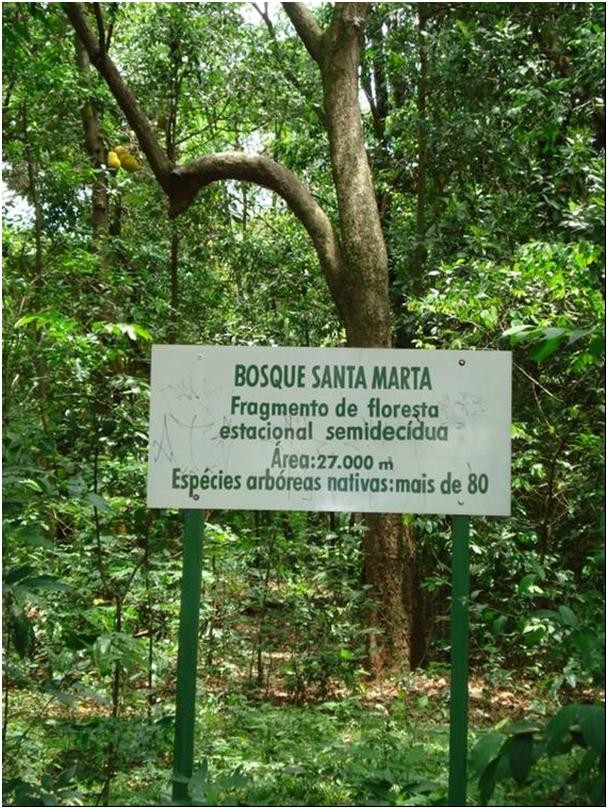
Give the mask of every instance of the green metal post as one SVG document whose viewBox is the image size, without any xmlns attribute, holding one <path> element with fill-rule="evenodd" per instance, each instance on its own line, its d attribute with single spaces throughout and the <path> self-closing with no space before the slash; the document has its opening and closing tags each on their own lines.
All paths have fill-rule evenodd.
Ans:
<svg viewBox="0 0 608 809">
<path fill-rule="evenodd" d="M 452 521 L 452 591 L 451 614 L 451 661 L 449 770 L 448 801 L 449 806 L 466 806 L 467 766 L 468 697 L 469 595 L 469 518 L 465 516 L 453 516 Z"/>
<path fill-rule="evenodd" d="M 195 712 L 199 616 L 201 593 L 203 521 L 203 511 L 189 510 L 185 514 L 184 544 L 178 643 L 177 682 L 173 775 L 183 778 L 191 778 L 193 769 Z M 190 798 L 187 783 L 174 780 L 172 791 L 173 801 L 186 805 Z"/>
</svg>

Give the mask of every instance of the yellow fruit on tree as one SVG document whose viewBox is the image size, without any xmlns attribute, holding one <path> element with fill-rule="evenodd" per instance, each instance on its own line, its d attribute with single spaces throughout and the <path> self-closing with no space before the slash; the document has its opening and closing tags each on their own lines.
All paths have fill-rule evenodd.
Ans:
<svg viewBox="0 0 608 809">
<path fill-rule="evenodd" d="M 127 148 L 121 145 L 117 145 L 114 150 L 121 161 L 125 156 L 129 155 L 129 152 Z"/>
<path fill-rule="evenodd" d="M 137 159 L 132 155 L 128 154 L 121 158 L 121 166 L 126 170 L 130 172 L 134 172 L 140 169 L 140 165 Z"/>
<path fill-rule="evenodd" d="M 119 157 L 115 151 L 109 151 L 107 157 L 107 166 L 111 169 L 116 169 L 120 168 L 121 164 Z"/>
</svg>

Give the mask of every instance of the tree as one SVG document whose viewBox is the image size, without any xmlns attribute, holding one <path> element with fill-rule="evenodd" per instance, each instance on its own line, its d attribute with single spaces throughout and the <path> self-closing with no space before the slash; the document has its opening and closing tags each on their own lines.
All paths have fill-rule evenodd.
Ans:
<svg viewBox="0 0 608 809">
<path fill-rule="evenodd" d="M 99 34 L 92 31 L 85 4 L 67 3 L 63 6 L 94 66 L 104 78 L 137 137 L 156 178 L 169 200 L 170 216 L 175 217 L 187 210 L 202 187 L 221 180 L 241 180 L 263 186 L 280 195 L 307 231 L 313 243 L 334 304 L 345 327 L 349 347 L 391 347 L 391 323 L 387 253 L 367 155 L 359 101 L 359 69 L 368 3 L 343 3 L 334 5 L 329 25 L 323 30 L 304 3 L 284 3 L 283 7 L 312 59 L 319 68 L 323 97 L 323 123 L 327 133 L 339 221 L 335 226 L 304 184 L 289 169 L 267 157 L 239 152 L 224 152 L 207 155 L 178 167 L 162 148 L 153 129 L 108 52 L 99 6 L 95 4 Z M 417 660 L 418 644 L 411 644 L 414 574 L 413 535 L 404 536 L 400 516 L 375 514 L 366 518 L 368 529 L 364 539 L 365 576 L 372 589 L 375 605 L 370 617 L 373 626 L 381 632 L 370 636 L 370 664 L 375 671 Z"/>
</svg>

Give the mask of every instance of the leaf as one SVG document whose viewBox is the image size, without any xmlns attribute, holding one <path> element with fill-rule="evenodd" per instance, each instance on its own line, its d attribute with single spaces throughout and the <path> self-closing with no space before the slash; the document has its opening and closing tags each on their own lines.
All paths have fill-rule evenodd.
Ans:
<svg viewBox="0 0 608 809">
<path fill-rule="evenodd" d="M 62 634 L 62 640 L 66 647 L 74 651 L 77 651 L 85 649 L 91 646 L 95 641 L 97 637 L 97 631 L 93 632 L 77 632 L 71 629 L 66 629 Z"/>
<path fill-rule="evenodd" d="M 504 732 L 510 735 L 526 734 L 538 732 L 542 729 L 538 723 L 524 719 L 507 725 Z"/>
<path fill-rule="evenodd" d="M 596 360 L 602 358 L 605 348 L 605 340 L 603 336 L 599 336 L 594 338 L 591 342 L 589 346 L 589 352 L 592 357 Z"/>
<path fill-rule="evenodd" d="M 92 654 L 94 661 L 102 675 L 109 673 L 111 666 L 111 637 L 108 635 L 100 635 L 93 645 Z"/>
<path fill-rule="evenodd" d="M 564 744 L 572 726 L 576 725 L 579 706 L 576 704 L 571 704 L 563 707 L 549 721 L 545 730 L 545 736 L 547 740 L 547 754 L 552 755 L 563 752 Z"/>
<path fill-rule="evenodd" d="M 33 314 L 25 315 L 17 320 L 14 327 L 19 328 L 34 322 L 38 323 L 41 322 L 45 322 L 46 319 L 42 313 L 35 313 Z"/>
<path fill-rule="evenodd" d="M 14 534 L 15 538 L 24 543 L 32 547 L 53 548 L 53 543 L 45 537 L 43 531 L 40 526 L 32 524 L 15 529 Z"/>
<path fill-rule="evenodd" d="M 571 345 L 573 344 L 583 337 L 588 335 L 593 332 L 589 329 L 574 329 L 569 335 L 568 340 L 568 344 Z"/>
<path fill-rule="evenodd" d="M 517 585 L 517 593 L 520 594 L 533 593 L 540 594 L 544 591 L 536 584 L 537 577 L 537 573 L 530 573 L 523 577 Z"/>
<path fill-rule="evenodd" d="M 135 341 L 139 338 L 148 341 L 152 341 L 153 337 L 151 333 L 141 325 L 134 323 L 113 323 L 98 321 L 93 324 L 93 332 L 105 332 L 109 334 L 120 336 L 128 336 L 130 340 Z"/>
<path fill-rule="evenodd" d="M 57 781 L 58 786 L 63 787 L 67 786 L 71 781 L 75 778 L 78 771 L 78 764 L 74 764 L 62 772 Z"/>
<path fill-rule="evenodd" d="M 463 35 L 467 38 L 471 35 L 470 29 L 468 27 L 465 21 L 460 19 L 456 19 L 455 23 L 457 27 Z"/>
<path fill-rule="evenodd" d="M 480 803 L 486 806 L 493 793 L 496 786 L 496 773 L 499 760 L 498 758 L 492 761 L 484 770 L 481 775 L 478 783 L 480 795 Z"/>
<path fill-rule="evenodd" d="M 152 334 L 146 329 L 142 326 L 138 324 L 131 324 L 135 334 L 145 340 L 150 342 L 154 339 Z"/>
<path fill-rule="evenodd" d="M 542 329 L 541 333 L 544 340 L 548 340 L 552 339 L 561 338 L 568 334 L 568 330 L 564 328 L 558 327 L 550 327 Z"/>
<path fill-rule="evenodd" d="M 208 762 L 207 758 L 203 758 L 199 766 L 193 774 L 189 782 L 196 788 L 200 788 L 204 787 L 207 783 L 208 775 Z"/>
<path fill-rule="evenodd" d="M 73 706 L 77 702 L 77 698 L 72 695 L 57 688 L 51 685 L 42 686 L 42 691 L 54 697 L 58 702 L 69 707 Z"/>
<path fill-rule="evenodd" d="M 508 616 L 504 615 L 501 615 L 495 619 L 492 624 L 491 631 L 494 636 L 500 635 L 503 631 L 508 621 Z"/>
<path fill-rule="evenodd" d="M 301 765 L 295 764 L 290 764 L 282 768 L 282 773 L 288 775 L 293 775 L 297 776 L 304 775 L 307 771 L 305 767 Z"/>
<path fill-rule="evenodd" d="M 490 731 L 482 736 L 476 744 L 470 754 L 470 764 L 472 771 L 476 774 L 481 774 L 492 760 L 498 756 L 505 741 L 505 735 L 496 731 Z"/>
<path fill-rule="evenodd" d="M 79 496 L 85 492 L 87 487 L 86 483 L 80 474 L 79 474 L 69 479 L 68 484 L 68 490 L 71 496 Z"/>
<path fill-rule="evenodd" d="M 5 574 L 4 579 L 5 584 L 13 584 L 20 581 L 34 572 L 34 568 L 29 565 L 22 565 L 17 567 L 9 569 L 7 573 Z"/>
<path fill-rule="evenodd" d="M 574 612 L 568 606 L 564 605 L 560 605 L 558 609 L 560 615 L 564 624 L 571 627 L 576 627 L 578 624 L 578 620 Z"/>
<path fill-rule="evenodd" d="M 598 761 L 598 757 L 596 751 L 592 749 L 588 749 L 586 752 L 577 768 L 579 777 L 586 777 L 591 771 L 594 765 Z"/>
<path fill-rule="evenodd" d="M 502 332 L 502 337 L 513 336 L 518 336 L 520 340 L 525 337 L 529 336 L 529 334 L 535 330 L 535 326 L 519 324 L 512 327 Z"/>
<path fill-rule="evenodd" d="M 509 740 L 509 762 L 511 772 L 517 784 L 521 786 L 526 780 L 533 761 L 533 736 L 531 732 L 525 733 L 522 732 L 515 735 Z"/>
<path fill-rule="evenodd" d="M 39 574 L 41 575 L 32 576 L 20 581 L 19 586 L 29 590 L 42 589 L 58 591 L 66 591 L 71 589 L 71 587 L 54 576 L 49 574 Z"/>
<path fill-rule="evenodd" d="M 31 682 L 26 672 L 19 667 L 6 663 L 4 665 L 4 676 L 14 685 L 20 688 L 30 688 Z"/>
<path fill-rule="evenodd" d="M 605 709 L 602 705 L 584 704 L 579 706 L 578 718 L 578 722 L 581 728 L 583 737 L 588 746 L 594 750 L 599 756 L 605 749 L 605 721 L 606 723 Z"/>
<path fill-rule="evenodd" d="M 589 795 L 591 799 L 591 805 L 596 806 L 601 806 L 605 805 L 606 801 L 605 797 L 606 795 L 605 773 L 601 773 L 592 780 L 589 786 Z"/>
<path fill-rule="evenodd" d="M 479 316 L 481 321 L 483 325 L 489 328 L 495 326 L 497 322 L 498 318 L 498 314 L 496 308 L 492 306 L 491 308 L 485 308 L 480 311 Z"/>
<path fill-rule="evenodd" d="M 18 654 L 22 659 L 28 656 L 34 645 L 35 637 L 33 626 L 31 621 L 22 609 L 12 603 L 9 613 L 9 621 L 13 643 Z"/>
<path fill-rule="evenodd" d="M 556 337 L 542 341 L 531 353 L 531 358 L 537 362 L 541 362 L 546 359 L 557 350 L 562 339 L 561 337 Z"/>
<path fill-rule="evenodd" d="M 111 511 L 111 507 L 106 500 L 96 493 L 90 492 L 86 494 L 84 499 L 93 507 L 103 511 Z"/>
<path fill-rule="evenodd" d="M 546 636 L 546 630 L 544 626 L 530 624 L 523 628 L 522 639 L 523 643 L 529 648 L 538 644 Z"/>
</svg>

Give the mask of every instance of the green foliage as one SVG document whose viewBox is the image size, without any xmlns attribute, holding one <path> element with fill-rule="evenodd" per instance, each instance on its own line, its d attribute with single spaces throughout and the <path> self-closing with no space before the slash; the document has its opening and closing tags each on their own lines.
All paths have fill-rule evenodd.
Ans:
<svg viewBox="0 0 608 809">
<path fill-rule="evenodd" d="M 600 553 L 603 524 L 601 500 L 596 494 L 603 484 L 603 455 L 601 434 L 604 301 L 597 282 L 602 251 L 586 240 L 569 244 L 528 243 L 518 247 L 510 264 L 462 259 L 433 271 L 433 286 L 425 297 L 409 306 L 418 318 L 420 347 L 512 348 L 514 361 L 512 490 L 514 516 L 502 524 L 483 520 L 473 531 L 473 586 L 472 620 L 478 628 L 476 652 L 496 665 L 528 666 L 546 678 L 552 689 L 603 682 L 604 668 L 601 651 L 603 634 L 602 611 Z M 449 584 L 447 568 L 438 573 L 436 568 L 424 586 L 431 602 L 445 597 Z M 422 542 L 436 542 L 433 530 L 421 533 Z"/>
<path fill-rule="evenodd" d="M 559 781 L 550 785 L 550 794 L 537 794 L 545 785 L 531 785 L 540 800 L 562 802 L 564 794 L 568 794 L 568 804 L 572 799 L 580 801 L 581 805 L 601 805 L 605 800 L 605 706 L 597 704 L 569 704 L 564 706 L 543 725 L 537 722 L 522 721 L 509 724 L 485 735 L 479 740 L 471 754 L 471 767 L 478 780 L 480 800 L 484 806 L 489 802 L 499 782 L 512 778 L 520 788 L 533 779 L 533 767 L 544 757 L 568 756 L 568 769 Z"/>
<path fill-rule="evenodd" d="M 205 760 L 191 781 L 194 796 L 213 795 L 213 804 L 224 805 L 232 803 L 282 805 L 295 802 L 301 805 L 376 804 L 389 805 L 428 805 L 429 800 L 434 804 L 445 798 L 445 784 L 442 768 L 447 742 L 445 733 L 404 723 L 403 706 L 396 702 L 386 708 L 380 704 L 364 708 L 357 699 L 328 701 L 306 709 L 298 707 L 279 708 L 267 703 L 252 704 L 233 696 L 220 701 L 210 700 L 203 718 Z"/>
<path fill-rule="evenodd" d="M 249 779 L 243 775 L 239 768 L 229 775 L 213 779 L 209 778 L 208 763 L 205 758 L 190 778 L 174 776 L 174 782 L 187 784 L 188 792 L 191 797 L 192 805 L 209 806 L 233 805 L 234 799 L 242 795 L 244 789 L 249 783 Z"/>
<path fill-rule="evenodd" d="M 307 515 L 269 515 L 262 513 L 256 515 L 255 529 L 228 530 L 216 525 L 209 526 L 207 532 L 209 553 L 204 560 L 205 604 L 203 608 L 208 664 L 222 672 L 246 672 L 245 685 L 268 695 L 278 677 L 294 700 L 298 701 L 317 693 L 325 693 L 340 683 L 354 689 L 365 653 L 364 619 L 367 602 L 365 590 L 358 582 L 360 566 L 360 529 L 351 530 L 346 524 L 329 533 L 322 523 L 316 526 Z M 221 656 L 218 660 L 216 649 L 221 643 Z"/>
</svg>

